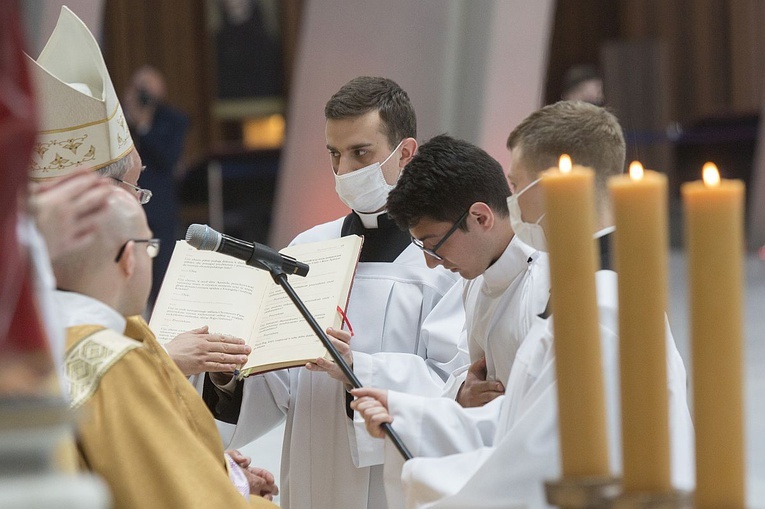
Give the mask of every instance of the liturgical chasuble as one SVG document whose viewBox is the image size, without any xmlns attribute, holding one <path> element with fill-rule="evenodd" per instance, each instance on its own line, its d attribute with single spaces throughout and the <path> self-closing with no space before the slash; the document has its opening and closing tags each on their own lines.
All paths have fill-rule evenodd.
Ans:
<svg viewBox="0 0 765 509">
<path fill-rule="evenodd" d="M 141 317 L 128 318 L 125 336 L 99 325 L 80 325 L 69 327 L 67 333 L 66 371 L 71 385 L 72 406 L 83 410 L 77 431 L 81 465 L 103 477 L 110 487 L 116 508 L 145 508 L 276 507 L 262 498 L 252 497 L 250 502 L 246 501 L 230 481 L 220 439 L 212 417 L 199 396 L 157 342 Z"/>
</svg>

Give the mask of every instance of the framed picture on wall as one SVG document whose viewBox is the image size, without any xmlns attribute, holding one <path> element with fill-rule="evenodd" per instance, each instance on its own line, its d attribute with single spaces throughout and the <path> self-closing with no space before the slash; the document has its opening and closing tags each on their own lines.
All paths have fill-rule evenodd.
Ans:
<svg viewBox="0 0 765 509">
<path fill-rule="evenodd" d="M 281 20 L 281 2 L 277 0 L 207 0 L 207 10 L 213 48 L 213 60 L 215 64 L 215 101 L 212 114 L 219 120 L 233 120 L 265 116 L 284 112 L 284 65 Z"/>
</svg>

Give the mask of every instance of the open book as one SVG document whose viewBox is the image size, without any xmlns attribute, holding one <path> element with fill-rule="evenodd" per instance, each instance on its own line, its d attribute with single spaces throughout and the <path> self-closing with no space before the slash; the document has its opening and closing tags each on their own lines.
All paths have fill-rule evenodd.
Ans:
<svg viewBox="0 0 765 509">
<path fill-rule="evenodd" d="M 168 342 L 179 334 L 207 324 L 211 332 L 228 334 L 242 338 L 253 348 L 248 361 L 240 370 L 240 378 L 256 373 L 303 365 L 307 362 L 327 355 L 325 348 L 281 287 L 275 283 L 268 272 L 248 266 L 242 261 L 216 252 L 196 250 L 184 241 L 177 241 L 175 248 L 150 320 L 150 325 L 160 343 Z M 363 240 L 360 236 L 353 235 L 330 240 L 291 246 L 280 251 L 310 266 L 307 277 L 289 276 L 288 280 L 323 330 L 329 327 L 341 328 L 345 311 Z"/>
</svg>

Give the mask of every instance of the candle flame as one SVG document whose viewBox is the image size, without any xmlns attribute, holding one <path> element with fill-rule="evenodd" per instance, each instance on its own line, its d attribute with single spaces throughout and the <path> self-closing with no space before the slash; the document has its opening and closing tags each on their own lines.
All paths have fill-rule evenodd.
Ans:
<svg viewBox="0 0 765 509">
<path fill-rule="evenodd" d="M 629 167 L 629 175 L 632 180 L 642 180 L 644 173 L 644 169 L 642 165 L 639 161 L 633 161 Z"/>
<path fill-rule="evenodd" d="M 566 154 L 562 154 L 559 159 L 559 170 L 563 173 L 570 173 L 572 169 L 572 162 L 570 156 Z"/>
<path fill-rule="evenodd" d="M 702 176 L 704 183 L 706 187 L 715 187 L 720 185 L 720 175 L 717 167 L 713 162 L 708 162 L 704 164 L 702 171 Z"/>
</svg>

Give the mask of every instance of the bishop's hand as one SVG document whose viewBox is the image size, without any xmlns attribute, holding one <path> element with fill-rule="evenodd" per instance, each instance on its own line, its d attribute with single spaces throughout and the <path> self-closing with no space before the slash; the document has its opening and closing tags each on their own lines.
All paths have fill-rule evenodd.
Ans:
<svg viewBox="0 0 765 509">
<path fill-rule="evenodd" d="M 251 347 L 245 344 L 243 339 L 223 334 L 209 333 L 207 325 L 199 328 L 183 333 L 164 345 L 167 352 L 186 377 L 204 372 L 232 372 L 240 366 L 246 363 Z"/>
</svg>

